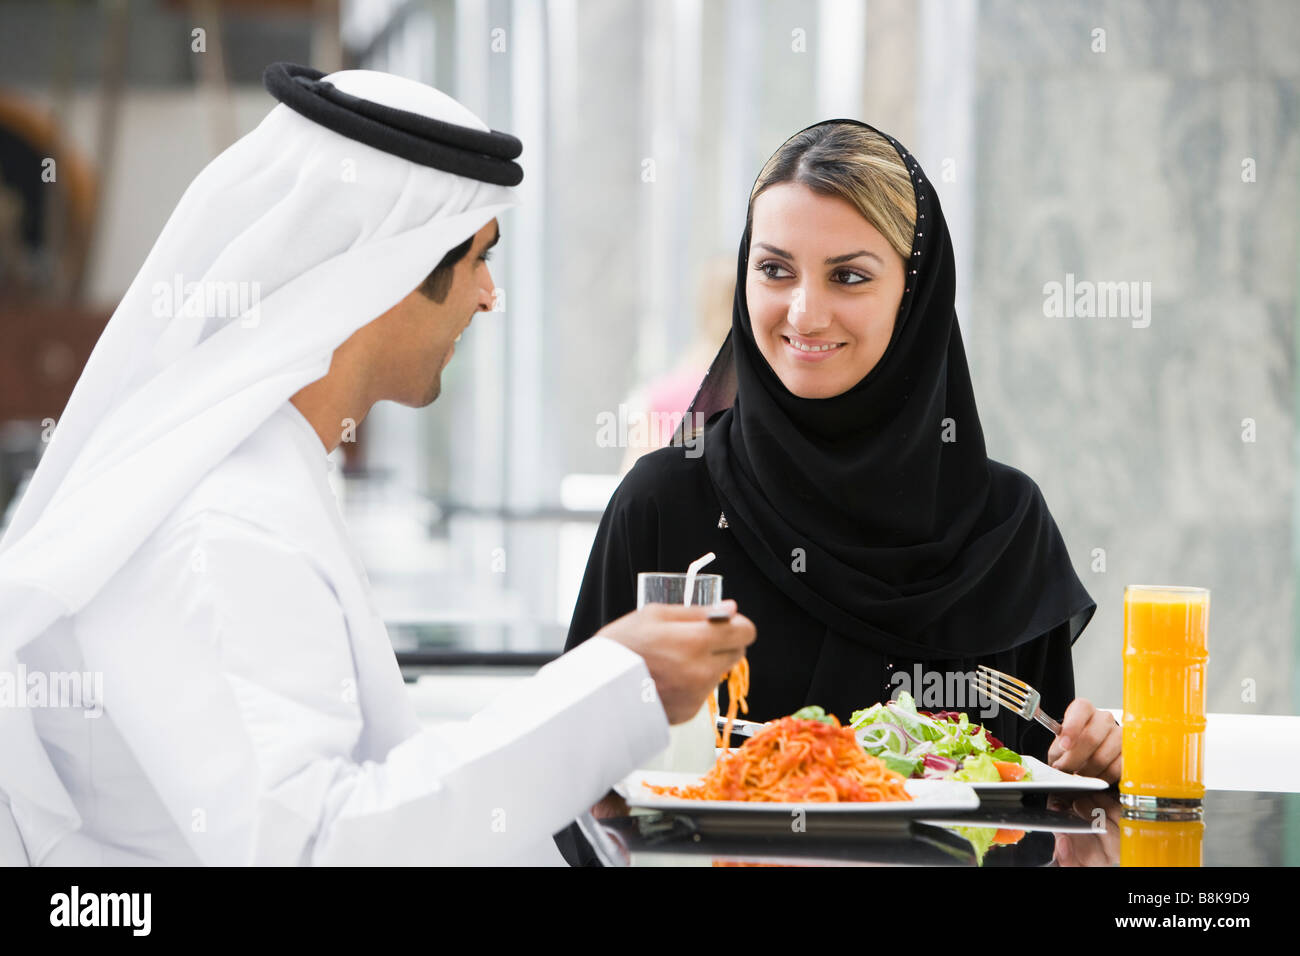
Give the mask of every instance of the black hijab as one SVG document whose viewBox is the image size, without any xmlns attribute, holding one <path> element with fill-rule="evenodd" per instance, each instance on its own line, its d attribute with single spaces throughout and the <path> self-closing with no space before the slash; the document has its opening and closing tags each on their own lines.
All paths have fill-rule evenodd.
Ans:
<svg viewBox="0 0 1300 956">
<path fill-rule="evenodd" d="M 931 660 L 981 656 L 1015 648 L 1067 622 L 1073 643 L 1097 607 L 1072 568 L 1064 542 L 1036 484 L 1021 471 L 988 459 L 954 306 L 955 270 L 950 238 L 937 195 L 915 159 L 891 136 L 891 142 L 911 175 L 917 215 L 901 305 L 888 346 L 873 370 L 848 392 L 826 399 L 798 398 L 785 387 L 760 352 L 752 330 L 745 292 L 750 236 L 749 224 L 740 244 L 731 330 L 683 422 L 710 421 L 703 440 L 706 464 L 729 527 L 765 576 L 807 612 L 840 634 L 883 653 Z"/>
</svg>

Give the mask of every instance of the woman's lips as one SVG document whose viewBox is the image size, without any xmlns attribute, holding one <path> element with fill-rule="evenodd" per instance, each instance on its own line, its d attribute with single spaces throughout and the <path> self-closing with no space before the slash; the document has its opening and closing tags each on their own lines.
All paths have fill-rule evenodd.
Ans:
<svg viewBox="0 0 1300 956">
<path fill-rule="evenodd" d="M 791 336 L 781 335 L 786 353 L 797 361 L 814 364 L 826 361 L 840 352 L 846 343 L 823 340 L 811 339 L 799 336 Z M 805 347 L 800 349 L 799 344 Z"/>
</svg>

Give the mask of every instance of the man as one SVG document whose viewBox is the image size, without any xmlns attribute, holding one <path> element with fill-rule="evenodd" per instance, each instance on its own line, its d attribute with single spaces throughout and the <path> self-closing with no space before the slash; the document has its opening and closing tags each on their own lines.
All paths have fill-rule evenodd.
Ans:
<svg viewBox="0 0 1300 956">
<path fill-rule="evenodd" d="M 667 725 L 688 720 L 755 634 L 731 604 L 724 622 L 708 621 L 704 609 L 655 607 L 620 619 L 463 724 L 421 729 L 414 716 L 388 638 L 326 482 L 326 456 L 380 399 L 422 407 L 438 397 L 440 374 L 474 313 L 490 309 L 493 283 L 485 261 L 519 177 L 517 140 L 492 131 L 455 101 L 423 85 L 366 70 L 331 74 L 275 63 L 266 84 L 283 104 L 205 169 L 187 191 L 96 346 L 0 549 L 0 679 L 88 677 L 78 699 L 0 707 L 1 846 L 35 864 L 482 863 L 553 859 L 551 836 L 667 741 Z"/>
</svg>

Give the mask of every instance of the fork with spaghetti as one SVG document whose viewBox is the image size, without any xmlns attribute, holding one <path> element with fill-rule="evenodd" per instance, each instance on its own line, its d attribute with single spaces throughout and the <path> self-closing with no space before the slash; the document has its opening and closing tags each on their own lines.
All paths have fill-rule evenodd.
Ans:
<svg viewBox="0 0 1300 956">
<path fill-rule="evenodd" d="M 747 696 L 749 689 L 750 671 L 747 657 L 742 656 L 738 663 L 728 672 L 724 681 L 727 687 L 728 703 L 725 726 L 721 731 L 717 730 L 718 704 L 716 692 L 709 696 L 710 715 L 714 723 L 717 747 L 725 749 L 730 746 L 731 735 L 738 711 L 748 714 Z"/>
</svg>

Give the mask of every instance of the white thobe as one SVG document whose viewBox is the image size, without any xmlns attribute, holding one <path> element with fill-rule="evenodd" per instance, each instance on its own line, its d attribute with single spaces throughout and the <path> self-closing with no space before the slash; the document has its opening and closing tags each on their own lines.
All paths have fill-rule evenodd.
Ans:
<svg viewBox="0 0 1300 956">
<path fill-rule="evenodd" d="M 668 723 L 642 658 L 603 637 L 585 642 L 465 722 L 422 728 L 416 719 L 387 636 L 328 484 L 326 451 L 309 422 L 288 402 L 206 477 L 87 606 L 27 646 L 18 656 L 29 670 L 103 673 L 103 714 L 93 718 L 77 707 L 32 708 L 36 728 L 83 821 L 80 829 L 48 846 L 26 846 L 33 863 L 53 865 L 122 864 L 402 864 L 524 862 L 555 858 L 550 836 L 599 799 L 611 784 L 667 745 Z"/>
</svg>

